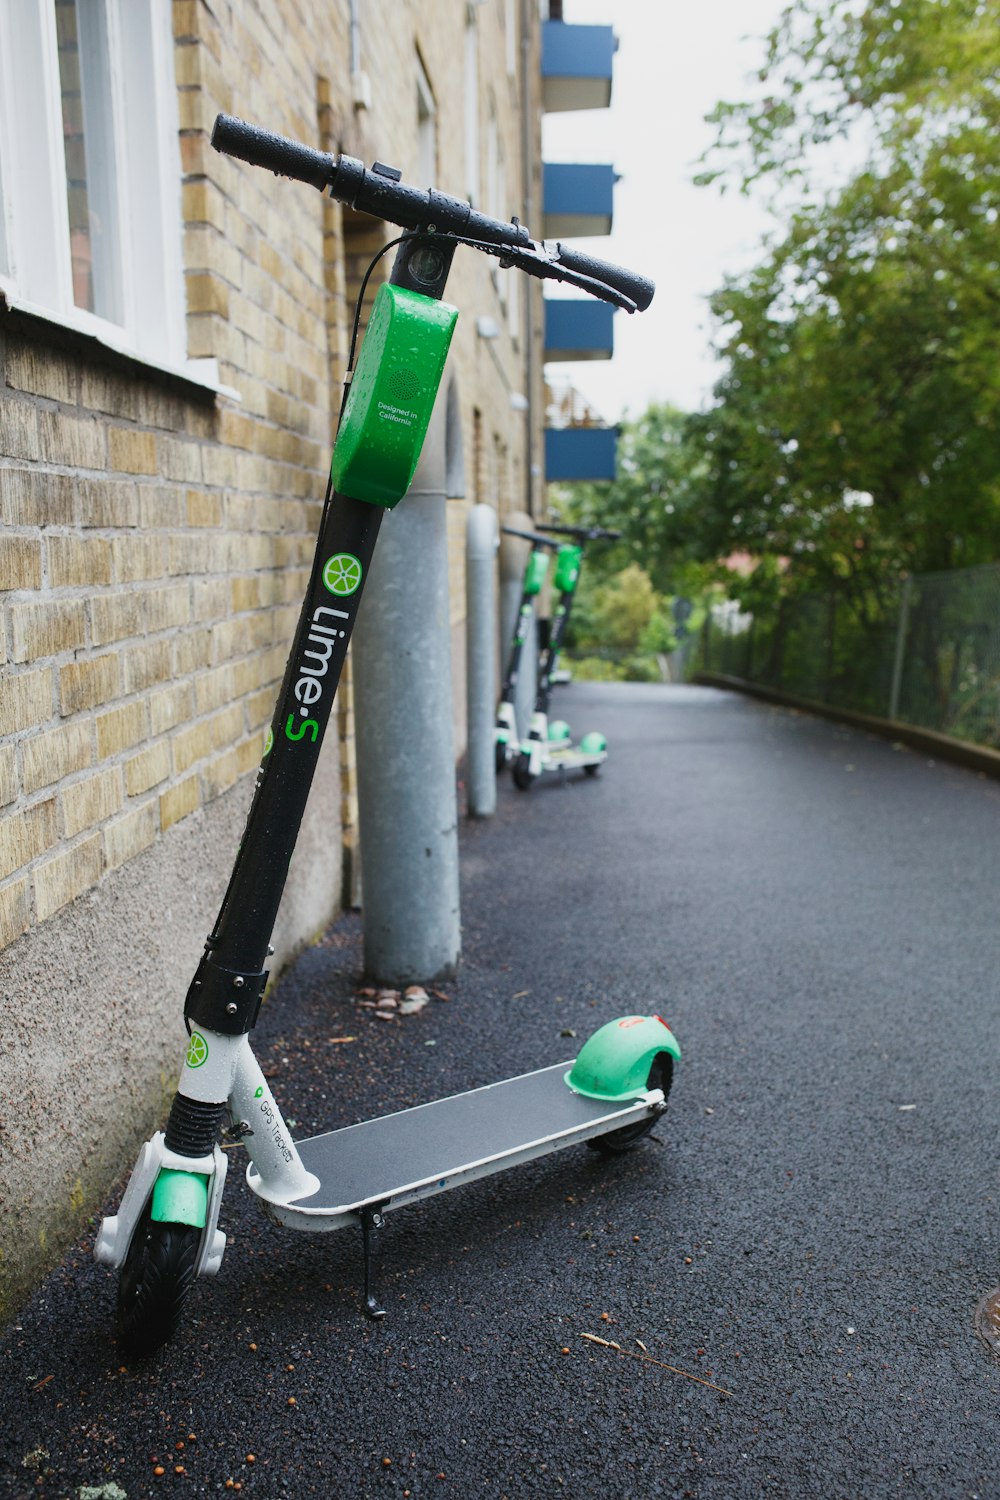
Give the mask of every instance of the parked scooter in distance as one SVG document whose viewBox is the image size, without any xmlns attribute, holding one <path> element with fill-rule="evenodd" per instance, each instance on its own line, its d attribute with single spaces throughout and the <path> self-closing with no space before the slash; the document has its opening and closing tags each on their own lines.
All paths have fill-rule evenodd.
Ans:
<svg viewBox="0 0 1000 1500">
<path fill-rule="evenodd" d="M 552 686 L 580 574 L 585 542 L 619 540 L 621 533 L 603 528 L 560 524 L 539 524 L 539 531 L 573 538 L 571 542 L 560 545 L 557 552 L 554 583 L 558 596 L 545 646 L 540 659 L 538 688 L 528 736 L 521 744 L 512 766 L 513 783 L 520 790 L 528 790 L 542 773 L 556 772 L 562 775 L 571 770 L 582 770 L 586 775 L 595 776 L 608 757 L 606 736 L 596 730 L 587 733 L 574 745 L 569 725 L 563 720 L 548 720 Z"/>
<path fill-rule="evenodd" d="M 557 550 L 559 544 L 554 538 L 503 526 L 503 533 L 530 542 L 532 548 L 524 571 L 520 604 L 514 627 L 495 728 L 495 766 L 498 775 L 514 757 L 519 747 L 514 701 L 524 647 L 537 598 L 547 575 L 551 552 Z"/>
</svg>

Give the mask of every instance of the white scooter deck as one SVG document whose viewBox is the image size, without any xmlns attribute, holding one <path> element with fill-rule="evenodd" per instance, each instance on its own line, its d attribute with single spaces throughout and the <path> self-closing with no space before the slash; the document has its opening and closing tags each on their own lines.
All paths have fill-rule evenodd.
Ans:
<svg viewBox="0 0 1000 1500">
<path fill-rule="evenodd" d="M 571 1061 L 295 1143 L 303 1164 L 321 1183 L 312 1195 L 284 1203 L 268 1198 L 252 1165 L 247 1170 L 247 1183 L 262 1199 L 268 1216 L 290 1227 L 316 1231 L 333 1230 L 357 1221 L 368 1211 L 384 1212 L 647 1118 L 663 1101 L 661 1090 L 650 1090 L 639 1098 L 617 1103 L 586 1098 L 573 1092 L 564 1081 Z"/>
</svg>

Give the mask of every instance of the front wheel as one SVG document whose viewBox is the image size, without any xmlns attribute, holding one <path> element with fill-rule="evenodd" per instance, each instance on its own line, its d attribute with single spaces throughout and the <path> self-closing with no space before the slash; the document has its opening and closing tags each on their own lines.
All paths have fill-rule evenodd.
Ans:
<svg viewBox="0 0 1000 1500">
<path fill-rule="evenodd" d="M 496 742 L 495 747 L 495 770 L 498 775 L 502 773 L 507 763 L 507 748 L 506 744 L 500 742 Z"/>
<path fill-rule="evenodd" d="M 195 1279 L 201 1230 L 194 1226 L 153 1220 L 148 1205 L 135 1230 L 120 1276 L 117 1321 L 118 1340 L 129 1354 L 140 1357 L 150 1355 L 170 1339 L 178 1327 L 183 1304 Z"/>
<path fill-rule="evenodd" d="M 520 752 L 515 759 L 512 768 L 512 775 L 515 786 L 522 791 L 529 789 L 532 784 L 533 778 L 530 767 L 531 762 L 529 753 Z"/>
<path fill-rule="evenodd" d="M 659 1118 L 659 1114 L 655 1113 L 620 1129 L 591 1139 L 586 1142 L 587 1146 L 601 1154 L 616 1155 L 625 1153 L 653 1129 Z M 660 1053 L 654 1060 L 647 1081 L 647 1089 L 662 1089 L 665 1106 L 672 1083 L 673 1059 L 669 1053 Z"/>
</svg>

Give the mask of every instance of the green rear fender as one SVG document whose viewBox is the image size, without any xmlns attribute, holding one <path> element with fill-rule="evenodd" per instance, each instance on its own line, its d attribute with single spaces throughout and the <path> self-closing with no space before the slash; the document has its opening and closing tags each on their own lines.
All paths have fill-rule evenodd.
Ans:
<svg viewBox="0 0 1000 1500">
<path fill-rule="evenodd" d="M 627 1016 L 607 1023 L 592 1035 L 581 1050 L 571 1070 L 565 1076 L 567 1084 L 573 1091 L 586 1097 L 617 1102 L 638 1097 L 646 1092 L 648 1079 L 657 1055 L 668 1053 L 675 1061 L 681 1058 L 680 1047 L 666 1022 L 655 1016 Z"/>
</svg>

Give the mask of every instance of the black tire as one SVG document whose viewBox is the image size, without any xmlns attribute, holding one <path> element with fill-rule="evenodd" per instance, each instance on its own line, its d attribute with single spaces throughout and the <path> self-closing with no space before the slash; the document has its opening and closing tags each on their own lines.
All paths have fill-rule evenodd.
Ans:
<svg viewBox="0 0 1000 1500">
<path fill-rule="evenodd" d="M 520 790 L 527 790 L 531 787 L 533 780 L 530 769 L 530 756 L 522 751 L 517 756 L 513 762 L 512 775 L 515 786 Z"/>
<path fill-rule="evenodd" d="M 495 770 L 498 775 L 502 773 L 507 763 L 507 748 L 505 744 L 498 742 L 495 745 Z"/>
<path fill-rule="evenodd" d="M 598 775 L 600 768 L 600 763 L 588 764 L 583 767 L 585 774 L 592 777 L 596 777 Z"/>
<path fill-rule="evenodd" d="M 135 1230 L 120 1276 L 117 1321 L 117 1338 L 127 1354 L 140 1357 L 151 1355 L 172 1337 L 178 1326 L 184 1301 L 194 1282 L 201 1232 L 199 1228 L 190 1225 L 153 1221 L 148 1205 Z"/>
<path fill-rule="evenodd" d="M 620 1155 L 630 1150 L 653 1129 L 659 1118 L 658 1112 L 618 1130 L 590 1139 L 586 1143 L 592 1150 L 605 1155 Z M 669 1053 L 661 1053 L 655 1058 L 647 1080 L 647 1089 L 659 1088 L 663 1091 L 665 1105 L 672 1085 L 673 1059 Z"/>
</svg>

